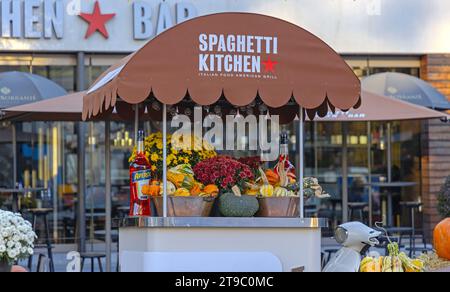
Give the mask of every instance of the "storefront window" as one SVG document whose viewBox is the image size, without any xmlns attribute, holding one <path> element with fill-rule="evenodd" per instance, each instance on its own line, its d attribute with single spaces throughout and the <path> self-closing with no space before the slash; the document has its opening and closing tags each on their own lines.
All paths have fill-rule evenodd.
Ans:
<svg viewBox="0 0 450 292">
<path fill-rule="evenodd" d="M 367 128 L 365 123 L 314 122 L 307 124 L 306 133 L 306 147 L 305 152 L 306 172 L 306 176 L 313 176 L 318 178 L 325 191 L 330 194 L 331 198 L 326 200 L 311 202 L 316 205 L 316 215 L 330 219 L 330 233 L 335 226 L 343 221 L 343 196 L 347 196 L 348 202 L 368 202 L 368 192 L 365 187 L 367 180 L 368 173 L 367 156 L 368 152 L 367 145 L 368 141 Z M 347 182 L 348 190 L 344 194 L 343 187 L 343 155 L 344 139 L 346 139 L 347 151 Z"/>
<path fill-rule="evenodd" d="M 8 72 L 12 71 L 25 72 L 30 72 L 30 67 L 28 66 L 18 66 L 4 65 L 0 65 L 0 72 Z"/>
<path fill-rule="evenodd" d="M 389 68 L 378 67 L 374 68 L 370 68 L 368 73 L 367 71 L 367 67 L 363 72 L 364 76 L 376 74 L 378 73 L 389 72 L 401 73 L 411 75 L 417 77 L 421 76 L 420 75 L 420 68 Z"/>
<path fill-rule="evenodd" d="M 32 73 L 42 76 L 51 80 L 55 82 L 64 88 L 67 92 L 72 92 L 76 90 L 76 81 L 75 83 L 76 67 L 74 66 L 32 66 Z"/>
<path fill-rule="evenodd" d="M 55 122 L 49 123 L 35 122 L 33 123 L 16 123 L 17 131 L 17 149 L 18 153 L 17 170 L 18 184 L 28 188 L 42 188 L 46 190 L 30 193 L 20 197 L 20 208 L 28 216 L 26 210 L 30 208 L 43 207 L 53 209 L 53 213 L 49 218 L 51 234 L 56 243 L 72 243 L 75 239 L 75 208 L 77 199 L 76 178 L 77 169 L 76 152 L 76 136 L 74 130 L 74 123 L 65 123 Z M 43 226 L 39 226 L 36 231 L 40 232 Z"/>
<path fill-rule="evenodd" d="M 110 67 L 108 66 L 87 66 L 85 69 L 85 81 L 87 86 L 89 86 L 104 72 Z"/>
<path fill-rule="evenodd" d="M 76 91 L 76 61 L 74 55 L 55 54 L 51 55 L 40 54 L 26 55 L 19 55 L 12 57 L 10 55 L 2 54 L 0 56 L 0 72 L 5 72 L 14 71 L 25 72 L 39 75 L 43 77 L 51 80 L 63 87 L 66 91 L 71 92 Z"/>
<path fill-rule="evenodd" d="M 393 122 L 390 124 L 392 135 L 392 157 L 391 180 L 395 182 L 412 182 L 417 184 L 413 187 L 399 188 L 391 190 L 393 198 L 394 225 L 410 224 L 407 220 L 409 215 L 404 212 L 400 207 L 400 202 L 405 201 L 421 201 L 421 148 L 420 141 L 421 121 L 405 121 L 403 122 Z M 388 149 L 388 127 L 387 123 L 373 123 L 372 130 L 372 154 L 373 160 L 372 181 L 377 182 L 388 181 L 387 159 Z M 373 215 L 373 223 L 378 222 L 386 222 L 385 215 L 387 211 L 386 194 L 382 193 L 379 188 L 373 188 L 373 205 L 372 209 Z"/>
<path fill-rule="evenodd" d="M 9 123 L 5 122 L 0 122 L 0 163 L 3 167 L 0 168 L 0 188 L 8 188 L 13 186 L 13 165 L 12 167 L 13 162 L 11 152 L 12 154 L 12 146 L 11 142 L 12 130 Z M 10 204 L 10 197 L 4 194 L 0 194 L 0 208 L 5 208 L 6 204 Z"/>
<path fill-rule="evenodd" d="M 416 77 L 420 77 L 420 70 L 421 64 L 420 57 L 410 56 L 397 56 L 393 57 L 385 56 L 369 56 L 365 57 L 359 56 L 344 56 L 344 58 L 350 67 L 353 68 L 354 73 L 360 78 L 363 78 L 374 74 L 386 72 L 396 72 L 411 75 Z"/>
<path fill-rule="evenodd" d="M 316 122 L 307 124 L 306 130 L 305 159 L 305 175 L 318 177 L 323 188 L 331 195 L 330 199 L 319 202 L 309 202 L 309 204 L 317 204 L 315 210 L 319 216 L 330 219 L 331 227 L 341 223 L 343 219 L 343 198 L 345 194 L 342 186 L 343 180 L 343 155 L 344 137 L 343 133 L 347 133 L 347 155 L 348 179 L 347 202 L 369 202 L 369 172 L 372 176 L 372 182 L 387 181 L 388 174 L 387 169 L 387 155 L 388 145 L 387 130 L 388 124 L 384 122 L 377 122 L 371 123 L 371 152 L 372 165 L 368 166 L 369 140 L 367 122 L 341 123 Z M 420 129 L 421 125 L 419 121 L 391 122 L 392 136 L 392 181 L 400 181 L 417 183 L 416 187 L 394 190 L 394 210 L 395 224 L 407 224 L 408 215 L 401 210 L 400 201 L 421 201 L 420 184 L 420 173 L 421 169 L 420 162 Z M 372 188 L 372 223 L 385 221 L 384 217 L 387 211 L 385 194 L 380 193 L 380 188 Z M 368 209 L 365 215 L 369 218 Z"/>
<path fill-rule="evenodd" d="M 75 128 L 76 123 L 69 122 L 63 123 L 55 123 L 34 122 L 30 123 L 16 123 L 18 141 L 17 145 L 18 159 L 17 181 L 25 187 L 47 188 L 48 191 L 28 195 L 21 199 L 20 205 L 22 210 L 40 205 L 54 209 L 49 219 L 52 237 L 56 243 L 77 243 L 76 238 L 78 205 L 77 136 Z M 86 138 L 86 167 L 85 171 L 87 190 L 85 201 L 86 205 L 86 222 L 88 239 L 93 243 L 99 239 L 104 241 L 104 236 L 101 232 L 104 228 L 105 216 L 104 137 L 104 123 L 91 123 L 87 125 Z M 73 63 L 73 57 L 35 55 L 37 56 L 22 56 L 13 60 L 8 57 L 0 57 L 0 72 L 15 71 L 27 72 L 39 75 L 52 80 L 70 92 L 76 91 L 76 67 Z M 113 192 L 114 218 L 119 208 L 129 206 L 128 175 L 128 158 L 134 145 L 132 126 L 124 123 L 112 123 L 111 128 L 112 142 L 112 165 L 114 170 L 112 174 Z M 2 125 L 0 129 L 1 135 L 6 141 L 0 141 L 0 162 L 4 165 L 10 165 L 0 170 L 0 187 L 13 187 L 11 129 L 9 125 Z M 86 67 L 86 76 L 87 86 L 91 83 L 118 58 L 104 58 L 99 58 L 101 62 L 94 60 L 94 65 Z M 0 206 L 4 203 L 6 208 L 11 208 L 10 198 L 6 196 L 0 199 Z M 37 226 L 38 233 L 42 230 L 42 226 Z"/>
</svg>

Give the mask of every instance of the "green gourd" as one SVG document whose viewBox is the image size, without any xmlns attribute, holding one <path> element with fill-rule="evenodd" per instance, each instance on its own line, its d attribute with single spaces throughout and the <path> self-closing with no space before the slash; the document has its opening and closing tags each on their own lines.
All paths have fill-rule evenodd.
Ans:
<svg viewBox="0 0 450 292">
<path fill-rule="evenodd" d="M 246 195 L 238 196 L 232 193 L 225 193 L 220 196 L 219 201 L 219 209 L 221 214 L 225 217 L 253 217 L 259 209 L 259 204 L 257 198 L 254 196 L 250 196 Z"/>
</svg>

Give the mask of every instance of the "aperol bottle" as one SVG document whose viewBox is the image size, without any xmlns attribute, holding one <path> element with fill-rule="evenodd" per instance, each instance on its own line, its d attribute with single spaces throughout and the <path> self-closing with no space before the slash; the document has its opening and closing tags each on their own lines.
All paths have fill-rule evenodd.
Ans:
<svg viewBox="0 0 450 292">
<path fill-rule="evenodd" d="M 150 197 L 143 193 L 143 187 L 150 184 L 152 174 L 151 170 L 151 166 L 145 154 L 144 145 L 144 132 L 139 130 L 137 140 L 137 151 L 135 159 L 131 162 L 130 167 L 130 209 L 129 216 L 151 216 Z"/>
</svg>

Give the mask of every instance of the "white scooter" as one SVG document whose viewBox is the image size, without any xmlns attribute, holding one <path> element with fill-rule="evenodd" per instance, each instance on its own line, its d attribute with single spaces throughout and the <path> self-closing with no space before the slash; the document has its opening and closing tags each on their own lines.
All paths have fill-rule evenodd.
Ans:
<svg viewBox="0 0 450 292">
<path fill-rule="evenodd" d="M 358 272 L 360 267 L 361 260 L 361 256 L 365 254 L 369 249 L 369 248 L 379 244 L 378 238 L 382 233 L 371 228 L 359 222 L 350 222 L 338 226 L 335 231 L 335 240 L 343 246 L 332 258 L 327 264 L 323 270 L 323 272 Z"/>
</svg>

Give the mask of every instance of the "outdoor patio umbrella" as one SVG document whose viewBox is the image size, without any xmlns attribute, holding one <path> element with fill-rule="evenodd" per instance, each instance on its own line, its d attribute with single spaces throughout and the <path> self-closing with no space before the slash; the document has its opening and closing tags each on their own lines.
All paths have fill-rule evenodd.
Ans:
<svg viewBox="0 0 450 292">
<path fill-rule="evenodd" d="M 439 118 L 446 119 L 449 115 L 445 113 L 429 109 L 423 106 L 417 105 L 394 98 L 372 93 L 366 90 L 362 90 L 362 97 L 364 101 L 358 109 L 351 109 L 347 111 L 336 110 L 334 113 L 329 111 L 325 117 L 316 117 L 315 121 L 345 122 L 372 121 L 383 121 L 406 120 L 428 119 Z M 379 110 L 381 105 L 383 110 Z"/>
<path fill-rule="evenodd" d="M 19 72 L 14 71 L 8 72 L 0 73 L 0 109 L 4 109 L 10 107 L 42 100 L 67 94 L 66 90 L 54 82 L 41 76 L 24 72 Z"/>
<path fill-rule="evenodd" d="M 22 72 L 13 71 L 9 72 L 0 73 L 0 117 L 4 114 L 1 114 L 2 110 L 8 107 L 20 105 L 62 95 L 67 94 L 66 90 L 54 82 L 38 75 Z M 17 152 L 16 129 L 14 123 L 12 124 L 13 164 L 13 187 L 15 187 L 17 180 Z"/>
<path fill-rule="evenodd" d="M 386 72 L 372 75 L 367 77 L 362 80 L 362 88 L 367 91 L 381 95 L 393 97 L 415 104 L 438 110 L 450 110 L 450 103 L 445 96 L 425 81 L 413 76 L 401 73 Z"/>
<path fill-rule="evenodd" d="M 363 102 L 360 108 L 356 109 L 352 109 L 346 112 L 342 111 L 329 112 L 325 117 L 316 117 L 315 121 L 328 122 L 357 122 L 366 121 L 369 140 L 368 143 L 368 156 L 369 184 L 371 181 L 371 151 L 370 147 L 371 143 L 371 121 L 397 121 L 406 120 L 443 119 L 447 119 L 448 115 L 445 113 L 429 109 L 425 107 L 417 105 L 394 98 L 375 94 L 363 90 L 362 93 Z M 347 137 L 346 131 L 344 129 L 343 146 L 343 156 L 342 160 L 343 178 L 342 192 L 344 201 L 343 204 L 343 217 L 347 218 L 348 180 L 348 173 L 347 156 L 348 152 Z M 391 182 L 392 178 L 391 170 L 392 162 L 392 146 L 390 124 L 388 124 L 387 155 L 388 181 Z M 369 207 L 371 211 L 372 203 L 371 196 L 369 193 Z M 379 110 L 381 105 L 384 110 Z"/>
<path fill-rule="evenodd" d="M 4 111 L 6 115 L 2 118 L 12 121 L 82 121 L 81 117 L 84 91 L 80 92 L 69 94 L 27 104 L 6 108 Z"/>
</svg>

